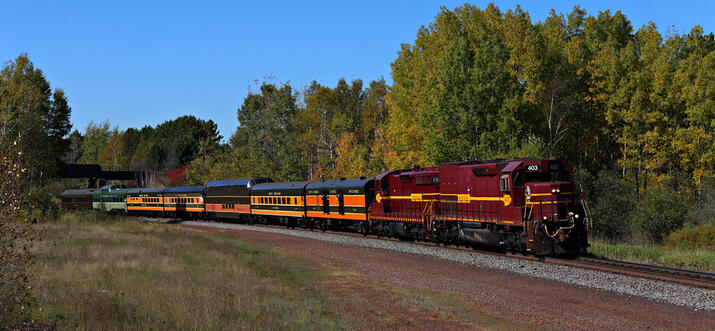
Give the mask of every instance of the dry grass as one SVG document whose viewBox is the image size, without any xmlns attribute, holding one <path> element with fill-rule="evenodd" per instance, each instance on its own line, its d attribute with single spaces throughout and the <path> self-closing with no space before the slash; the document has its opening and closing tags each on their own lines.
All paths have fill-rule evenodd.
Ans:
<svg viewBox="0 0 715 331">
<path fill-rule="evenodd" d="M 37 302 L 27 320 L 57 323 L 64 328 L 96 329 L 425 329 L 523 329 L 527 327 L 480 308 L 467 300 L 441 292 L 417 289 L 397 288 L 393 285 L 368 279 L 365 275 L 334 266 L 302 260 L 279 250 L 271 250 L 241 241 L 224 234 L 212 234 L 166 225 L 150 224 L 87 213 L 72 213 L 63 216 L 60 221 L 47 225 L 45 239 L 37 248 L 37 258 L 32 270 L 35 275 L 33 291 Z"/>
<path fill-rule="evenodd" d="M 651 264 L 710 272 L 715 272 L 715 251 L 705 248 L 697 249 L 689 248 L 683 249 L 652 245 L 639 245 L 624 243 L 610 243 L 606 241 L 597 239 L 590 239 L 591 246 L 588 249 L 588 253 L 596 257 L 603 258 L 641 263 Z"/>
<path fill-rule="evenodd" d="M 32 319 L 56 322 L 63 326 L 96 329 L 295 329 L 340 329 L 340 318 L 324 307 L 322 294 L 315 291 L 311 286 L 318 276 L 315 271 L 272 253 L 268 250 L 225 237 L 130 221 L 100 222 L 59 222 L 49 226 L 47 238 L 38 249 L 38 258 L 33 268 L 36 278 L 35 296 L 38 302 Z"/>
</svg>

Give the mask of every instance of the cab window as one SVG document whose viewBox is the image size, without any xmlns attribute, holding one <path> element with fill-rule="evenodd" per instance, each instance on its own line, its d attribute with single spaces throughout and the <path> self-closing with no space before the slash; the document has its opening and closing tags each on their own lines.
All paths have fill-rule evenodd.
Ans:
<svg viewBox="0 0 715 331">
<path fill-rule="evenodd" d="M 500 191 L 504 192 L 505 193 L 509 192 L 510 188 L 509 181 L 509 175 L 503 175 L 500 179 Z"/>
</svg>

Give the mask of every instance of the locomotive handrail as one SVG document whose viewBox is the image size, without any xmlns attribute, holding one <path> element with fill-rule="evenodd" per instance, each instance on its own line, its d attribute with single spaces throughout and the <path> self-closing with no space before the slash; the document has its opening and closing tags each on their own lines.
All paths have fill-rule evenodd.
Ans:
<svg viewBox="0 0 715 331">
<path fill-rule="evenodd" d="M 571 225 L 567 227 L 559 227 L 559 229 L 552 235 L 548 233 L 548 229 L 546 224 L 544 224 L 544 228 L 546 235 L 552 238 L 554 238 L 557 234 L 563 230 L 567 230 L 571 229 L 575 227 L 575 222 L 573 216 L 570 217 Z"/>
</svg>

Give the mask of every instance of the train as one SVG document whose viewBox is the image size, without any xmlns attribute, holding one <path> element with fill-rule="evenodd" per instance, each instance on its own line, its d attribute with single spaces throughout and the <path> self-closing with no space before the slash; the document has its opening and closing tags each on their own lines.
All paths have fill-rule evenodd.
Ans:
<svg viewBox="0 0 715 331">
<path fill-rule="evenodd" d="M 585 252 L 588 245 L 589 218 L 586 207 L 576 191 L 572 168 L 563 160 L 512 158 L 486 161 L 454 162 L 432 167 L 391 170 L 374 177 L 312 181 L 275 182 L 268 178 L 247 178 L 209 181 L 205 186 L 194 186 L 159 188 L 128 188 L 118 185 L 108 185 L 96 190 L 68 190 L 62 193 L 62 206 L 68 209 L 86 209 L 140 216 L 241 222 L 251 224 L 276 224 L 314 230 L 347 231 L 409 240 L 430 241 L 438 244 L 493 249 L 543 256 L 574 256 Z"/>
</svg>

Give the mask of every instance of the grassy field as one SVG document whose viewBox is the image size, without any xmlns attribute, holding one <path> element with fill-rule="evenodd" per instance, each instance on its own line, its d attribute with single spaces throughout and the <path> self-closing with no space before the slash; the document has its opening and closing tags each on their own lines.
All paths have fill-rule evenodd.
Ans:
<svg viewBox="0 0 715 331">
<path fill-rule="evenodd" d="M 715 251 L 708 249 L 685 249 L 669 248 L 662 246 L 646 246 L 618 243 L 620 244 L 613 244 L 603 240 L 594 239 L 590 239 L 591 247 L 588 248 L 588 253 L 596 257 L 659 265 L 711 272 L 715 272 Z"/>
<path fill-rule="evenodd" d="M 281 258 L 264 249 L 220 236 L 210 236 L 165 226 L 159 226 L 129 221 L 65 222 L 50 225 L 33 269 L 36 276 L 35 296 L 39 304 L 32 319 L 56 322 L 67 327 L 79 327 L 97 329 L 167 329 L 218 329 L 242 327 L 261 329 L 307 328 L 334 329 L 340 325 L 338 317 L 324 307 L 322 295 L 312 290 L 311 284 L 318 278 L 315 272 L 290 260 Z"/>
<path fill-rule="evenodd" d="M 66 215 L 59 221 L 45 225 L 44 238 L 37 247 L 37 257 L 31 271 L 35 274 L 33 292 L 37 302 L 26 320 L 56 323 L 65 328 L 100 329 L 321 329 L 422 328 L 517 329 L 523 326 L 489 314 L 465 300 L 437 292 L 394 288 L 370 281 L 363 275 L 345 272 L 331 267 L 311 264 L 277 251 L 254 245 L 220 234 L 209 234 L 167 225 L 150 224 L 104 216 L 92 213 Z"/>
</svg>

